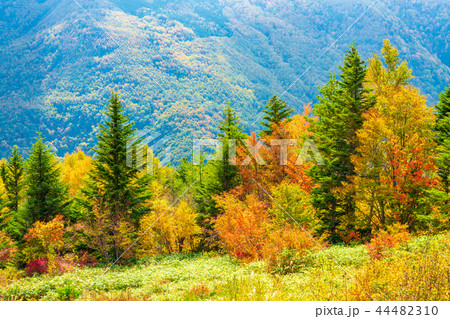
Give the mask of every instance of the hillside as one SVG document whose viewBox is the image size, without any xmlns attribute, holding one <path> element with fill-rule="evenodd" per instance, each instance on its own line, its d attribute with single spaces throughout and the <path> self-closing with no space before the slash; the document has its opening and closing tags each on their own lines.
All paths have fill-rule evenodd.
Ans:
<svg viewBox="0 0 450 319">
<path fill-rule="evenodd" d="M 450 6 L 447 0 L 429 1 L 379 1 L 340 38 L 343 32 L 374 2 L 370 0 L 346 1 L 309 0 L 300 2 L 282 1 L 270 2 L 261 0 L 204 2 L 195 0 L 176 2 L 156 0 L 76 0 L 5 0 L 0 5 L 0 119 L 3 129 L 0 138 L 0 157 L 4 157 L 15 143 L 24 148 L 30 144 L 39 129 L 55 146 L 61 156 L 80 147 L 86 149 L 94 144 L 97 123 L 102 119 L 101 112 L 112 90 L 119 90 L 129 113 L 139 128 L 149 127 L 169 140 L 165 146 L 172 145 L 172 153 L 176 159 L 189 151 L 193 137 L 213 136 L 222 105 L 229 101 L 236 106 L 247 131 L 258 129 L 253 122 L 269 97 L 276 92 L 280 96 L 335 40 L 340 39 L 282 96 L 299 111 L 304 104 L 315 99 L 318 85 L 323 84 L 330 73 L 336 71 L 345 51 L 353 41 L 359 46 L 361 54 L 367 58 L 380 49 L 384 38 L 389 38 L 413 68 L 415 77 L 412 84 L 418 86 L 429 98 L 429 103 L 436 103 L 438 95 L 450 81 L 449 28 L 448 18 Z"/>
</svg>

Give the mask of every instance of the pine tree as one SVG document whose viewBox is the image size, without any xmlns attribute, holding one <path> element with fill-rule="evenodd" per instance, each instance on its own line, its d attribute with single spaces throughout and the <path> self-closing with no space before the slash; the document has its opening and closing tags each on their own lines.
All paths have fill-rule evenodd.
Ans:
<svg viewBox="0 0 450 319">
<path fill-rule="evenodd" d="M 239 175 L 238 173 L 239 169 L 237 165 L 233 165 L 230 161 L 235 154 L 231 154 L 230 146 L 230 142 L 235 143 L 236 147 L 244 137 L 244 134 L 237 115 L 233 107 L 229 104 L 226 104 L 224 112 L 224 119 L 220 124 L 218 128 L 219 130 L 218 136 L 221 140 L 222 160 L 215 163 L 216 171 L 220 189 L 218 190 L 219 192 L 228 191 L 239 185 L 240 181 Z"/>
<path fill-rule="evenodd" d="M 192 175 L 193 169 L 193 164 L 189 162 L 187 158 L 184 156 L 181 160 L 175 175 L 176 179 L 180 181 L 183 185 L 189 184 L 191 175 Z"/>
<path fill-rule="evenodd" d="M 120 257 L 121 241 L 120 228 L 124 225 L 130 223 L 137 227 L 140 219 L 148 210 L 144 204 L 151 197 L 150 186 L 151 179 L 150 175 L 140 173 L 135 167 L 127 164 L 127 151 L 136 150 L 141 140 L 136 140 L 132 137 L 134 132 L 133 123 L 129 121 L 129 116 L 124 115 L 124 108 L 117 93 L 113 92 L 108 104 L 106 114 L 108 118 L 104 125 L 100 125 L 100 131 L 98 135 L 98 146 L 92 150 L 95 152 L 93 168 L 89 175 L 86 185 L 82 190 L 83 197 L 79 200 L 91 217 L 94 211 L 101 211 L 106 213 L 112 225 L 110 231 L 117 240 L 114 243 L 114 252 L 116 259 Z"/>
<path fill-rule="evenodd" d="M 31 227 L 34 222 L 39 221 L 50 221 L 59 214 L 64 214 L 68 211 L 69 202 L 67 197 L 68 191 L 68 187 L 61 179 L 61 168 L 55 156 L 48 146 L 44 141 L 39 134 L 28 159 L 25 166 L 26 175 L 24 183 L 27 187 L 26 194 L 26 201 L 24 213 L 24 218 L 27 228 Z"/>
<path fill-rule="evenodd" d="M 353 44 L 345 56 L 344 64 L 340 67 L 341 73 L 339 81 L 333 75 L 327 84 L 320 88 L 319 103 L 315 105 L 314 114 L 318 117 L 318 121 L 312 121 L 313 138 L 325 162 L 322 166 L 316 165 L 311 168 L 310 174 L 314 182 L 319 186 L 313 189 L 312 196 L 312 201 L 323 221 L 324 231 L 328 232 L 332 241 L 340 241 L 337 230 L 340 223 L 340 217 L 346 214 L 353 215 L 354 207 L 351 193 L 343 194 L 338 194 L 343 184 L 348 182 L 350 177 L 355 174 L 351 158 L 356 152 L 357 144 L 356 131 L 361 128 L 363 121 L 363 113 L 375 104 L 374 98 L 369 95 L 369 90 L 364 87 L 367 69 L 365 63 L 360 57 L 356 48 Z"/>
<path fill-rule="evenodd" d="M 1 169 L 0 174 L 4 183 L 6 191 L 7 191 L 8 207 L 11 212 L 18 212 L 22 200 L 23 194 L 23 186 L 24 164 L 23 158 L 19 151 L 17 147 L 14 147 L 12 154 L 7 163 L 2 165 Z"/>
<path fill-rule="evenodd" d="M 6 224 L 7 219 L 12 215 L 8 212 L 4 213 L 3 211 L 7 206 L 7 202 L 5 198 L 5 193 L 2 188 L 0 191 L 0 230 L 1 230 L 5 227 L 7 223 Z"/>
<path fill-rule="evenodd" d="M 6 192 L 6 199 L 5 206 L 9 209 L 8 218 L 7 231 L 10 236 L 16 240 L 22 239 L 23 231 L 23 221 L 20 210 L 23 199 L 24 181 L 23 182 L 24 172 L 24 160 L 16 145 L 13 149 L 12 154 L 7 163 L 3 163 L 0 169 L 0 175 L 4 184 Z"/>
<path fill-rule="evenodd" d="M 339 85 L 343 91 L 342 98 L 348 113 L 344 113 L 345 123 L 348 129 L 346 139 L 353 154 L 357 145 L 356 131 L 362 127 L 363 121 L 363 114 L 371 107 L 375 104 L 375 99 L 373 95 L 371 95 L 371 89 L 365 88 L 367 69 L 365 63 L 360 56 L 355 45 L 352 45 L 347 53 L 346 53 L 343 65 L 338 67 L 341 71 Z M 349 174 L 353 174 L 352 170 Z"/>
<path fill-rule="evenodd" d="M 288 120 L 294 109 L 288 107 L 286 103 L 280 99 L 275 95 L 271 97 L 263 112 L 266 114 L 263 118 L 263 120 L 260 124 L 264 126 L 264 128 L 260 133 L 260 138 L 266 135 L 270 135 L 273 133 L 273 129 L 274 125 L 278 125 L 284 119 Z"/>
<path fill-rule="evenodd" d="M 435 126 L 436 134 L 436 140 L 438 144 L 439 155 L 436 163 L 439 169 L 439 175 L 441 178 L 444 189 L 448 195 L 450 191 L 450 85 L 445 91 L 440 94 L 440 101 L 436 107 L 437 113 L 436 128 Z"/>
<path fill-rule="evenodd" d="M 220 123 L 218 136 L 221 143 L 220 147 L 221 159 L 210 161 L 204 164 L 204 157 L 200 153 L 200 164 L 199 168 L 200 180 L 195 189 L 195 200 L 197 204 L 198 218 L 198 223 L 208 231 L 212 231 L 211 219 L 217 216 L 218 212 L 214 196 L 231 190 L 236 187 L 241 183 L 239 172 L 239 167 L 230 161 L 230 157 L 234 156 L 230 147 L 230 141 L 236 142 L 236 148 L 245 137 L 237 115 L 233 107 L 228 103 L 224 110 L 224 120 Z"/>
</svg>

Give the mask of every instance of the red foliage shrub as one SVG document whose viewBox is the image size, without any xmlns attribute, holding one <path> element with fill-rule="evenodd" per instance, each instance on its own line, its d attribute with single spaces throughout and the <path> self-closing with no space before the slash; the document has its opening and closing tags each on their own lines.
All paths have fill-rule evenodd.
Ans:
<svg viewBox="0 0 450 319">
<path fill-rule="evenodd" d="M 76 267 L 83 268 L 89 266 L 96 266 L 98 262 L 95 258 L 85 251 L 80 251 L 77 255 L 71 254 L 66 255 L 62 257 L 55 258 L 56 269 L 54 270 L 58 273 L 64 273 L 73 271 Z M 42 274 L 49 272 L 49 263 L 47 258 L 41 258 L 33 260 L 27 264 L 26 269 L 27 274 L 31 276 L 35 273 Z"/>
<path fill-rule="evenodd" d="M 362 239 L 360 234 L 354 231 L 355 230 L 351 230 L 347 232 L 340 232 L 339 234 L 342 239 L 344 243 L 348 244 L 349 243 L 360 243 Z"/>
<path fill-rule="evenodd" d="M 78 267 L 83 268 L 86 266 L 94 267 L 95 266 L 99 263 L 98 262 L 95 257 L 94 257 L 87 252 L 88 251 L 82 251 L 78 253 L 78 261 L 77 263 Z"/>
<path fill-rule="evenodd" d="M 34 273 L 43 274 L 48 272 L 48 259 L 46 258 L 38 258 L 40 259 L 35 259 L 28 263 L 26 267 L 26 271 L 29 276 L 33 275 Z"/>
<path fill-rule="evenodd" d="M 366 248 L 369 255 L 372 259 L 380 259 L 385 256 L 389 255 L 389 250 L 399 246 L 410 239 L 410 234 L 406 229 L 406 225 L 395 224 L 395 225 L 388 227 L 388 230 L 381 230 L 372 238 L 370 242 L 366 243 Z"/>
</svg>

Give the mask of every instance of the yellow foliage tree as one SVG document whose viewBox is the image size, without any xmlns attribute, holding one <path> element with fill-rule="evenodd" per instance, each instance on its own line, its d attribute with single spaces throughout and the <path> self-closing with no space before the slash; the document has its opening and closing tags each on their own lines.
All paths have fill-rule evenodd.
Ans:
<svg viewBox="0 0 450 319">
<path fill-rule="evenodd" d="M 79 150 L 78 152 L 71 154 L 66 154 L 64 160 L 62 167 L 62 179 L 67 182 L 70 188 L 69 191 L 71 197 L 75 196 L 80 188 L 84 185 L 84 179 L 87 175 L 87 173 L 91 170 L 92 164 L 92 158 L 86 155 L 83 151 Z"/>
<path fill-rule="evenodd" d="M 107 210 L 105 210 L 102 202 L 98 202 L 93 207 L 92 213 L 88 215 L 86 220 L 77 225 L 79 229 L 86 239 L 85 244 L 90 248 L 98 252 L 103 260 L 108 261 L 117 256 L 121 256 L 119 252 L 125 252 L 121 259 L 125 259 L 130 258 L 133 252 L 130 248 L 134 234 L 135 228 L 132 224 L 120 216 L 112 220 L 111 217 Z"/>
<path fill-rule="evenodd" d="M 303 190 L 296 184 L 287 182 L 286 182 L 281 183 L 281 184 L 274 186 L 271 190 L 273 197 L 277 203 L 273 205 L 270 211 L 275 216 L 276 220 L 279 224 L 284 224 L 287 222 L 292 223 L 292 218 L 303 227 L 307 228 L 310 232 L 314 233 L 320 222 L 315 210 L 311 203 L 309 193 Z M 283 210 L 278 205 L 279 203 Z"/>
<path fill-rule="evenodd" d="M 411 71 L 407 67 L 406 62 L 399 63 L 398 52 L 390 45 L 389 41 L 385 41 L 382 52 L 386 66 L 376 57 L 370 60 L 368 75 L 369 84 L 377 94 L 377 104 L 365 114 L 365 120 L 363 126 L 357 133 L 360 146 L 357 155 L 352 157 L 352 161 L 355 166 L 356 175 L 349 186 L 355 189 L 355 199 L 358 207 L 359 219 L 361 225 L 380 227 L 397 221 L 403 224 L 411 225 L 415 222 L 420 211 L 425 190 L 436 183 L 436 168 L 434 164 L 435 144 L 433 138 L 432 128 L 435 118 L 432 109 L 427 106 L 425 98 L 416 88 L 406 85 L 411 77 Z"/>
<path fill-rule="evenodd" d="M 200 240 L 201 229 L 196 223 L 197 214 L 186 201 L 182 201 L 175 205 L 171 205 L 167 199 L 165 198 L 162 185 L 155 181 L 151 184 L 155 195 L 150 204 L 151 208 L 151 212 L 144 216 L 141 221 L 140 228 L 140 234 L 142 237 L 139 242 L 138 256 L 151 256 L 160 254 L 181 253 L 189 253 L 196 247 Z"/>
<path fill-rule="evenodd" d="M 274 124 L 272 133 L 264 135 L 264 143 L 258 139 L 255 133 L 251 134 L 247 141 L 247 147 L 241 144 L 237 149 L 237 164 L 240 168 L 239 174 L 242 176 L 242 185 L 237 190 L 242 198 L 252 193 L 257 194 L 260 201 L 266 198 L 265 194 L 255 182 L 256 181 L 266 190 L 287 180 L 298 185 L 303 190 L 307 192 L 311 192 L 311 179 L 308 175 L 307 172 L 313 163 L 308 160 L 309 155 L 305 142 L 312 133 L 309 131 L 310 123 L 311 104 L 305 106 L 303 115 L 294 115 L 289 121 L 283 120 L 277 125 Z M 252 146 L 256 149 L 255 154 L 251 154 L 247 148 L 248 146 Z M 260 148 L 257 144 L 263 144 Z"/>
</svg>

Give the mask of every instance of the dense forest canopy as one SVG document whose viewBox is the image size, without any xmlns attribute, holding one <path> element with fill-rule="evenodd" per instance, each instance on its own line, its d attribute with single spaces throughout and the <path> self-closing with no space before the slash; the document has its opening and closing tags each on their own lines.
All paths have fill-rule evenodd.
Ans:
<svg viewBox="0 0 450 319">
<path fill-rule="evenodd" d="M 16 143 L 22 150 L 30 146 L 38 129 L 60 156 L 79 147 L 86 151 L 95 144 L 97 123 L 104 119 L 102 110 L 112 90 L 118 90 L 138 130 L 147 127 L 167 138 L 176 162 L 190 151 L 192 137 L 215 136 L 223 104 L 229 102 L 234 105 L 246 133 L 259 129 L 259 121 L 255 122 L 268 98 L 276 93 L 298 112 L 310 101 L 316 101 L 319 86 L 327 82 L 329 73 L 337 72 L 340 59 L 352 42 L 359 46 L 362 58 L 366 60 L 378 49 L 384 38 L 389 38 L 414 71 L 411 83 L 427 94 L 429 104 L 437 103 L 439 94 L 450 81 L 448 2 L 444 0 L 432 1 L 380 1 L 370 9 L 343 35 L 346 30 L 373 2 L 368 0 L 352 1 L 230 1 L 207 2 L 194 0 L 178 2 L 155 0 L 121 0 L 77 1 L 84 9 L 71 0 L 4 0 L 0 5 L 0 120 L 2 124 L 0 155 L 5 158 Z M 286 89 L 310 66 L 309 70 L 285 93 Z M 339 38 L 337 42 L 322 56 L 323 51 Z"/>
</svg>

